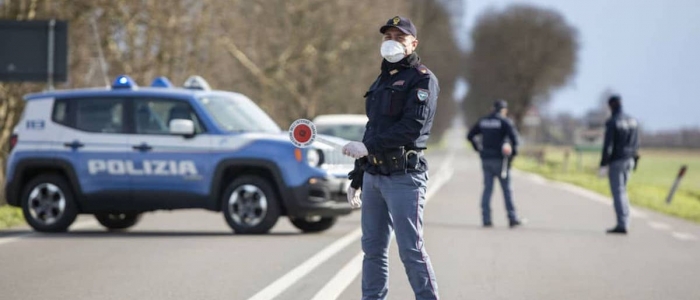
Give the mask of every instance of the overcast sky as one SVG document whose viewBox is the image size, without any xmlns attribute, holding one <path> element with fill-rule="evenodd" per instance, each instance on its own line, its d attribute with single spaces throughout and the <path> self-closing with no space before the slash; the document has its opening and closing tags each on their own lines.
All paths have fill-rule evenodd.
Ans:
<svg viewBox="0 0 700 300">
<path fill-rule="evenodd" d="M 471 30 L 476 17 L 491 5 L 500 8 L 513 3 L 530 3 L 558 10 L 570 24 L 578 29 L 580 45 L 577 71 L 570 85 L 554 94 L 550 107 L 551 112 L 568 111 L 578 115 L 595 106 L 602 92 L 608 87 L 622 94 L 624 109 L 639 119 L 646 129 L 654 130 L 673 129 L 681 127 L 700 127 L 700 36 L 700 0 L 530 0 L 524 1 L 502 0 L 466 0 L 466 10 L 464 30 Z"/>
</svg>

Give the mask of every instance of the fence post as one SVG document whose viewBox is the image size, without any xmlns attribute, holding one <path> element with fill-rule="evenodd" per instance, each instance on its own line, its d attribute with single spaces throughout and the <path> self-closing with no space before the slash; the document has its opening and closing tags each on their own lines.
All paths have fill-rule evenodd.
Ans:
<svg viewBox="0 0 700 300">
<path fill-rule="evenodd" d="M 577 150 L 577 170 L 578 172 L 582 172 L 583 168 L 582 153 L 582 151 L 578 150 Z"/>
<path fill-rule="evenodd" d="M 679 171 L 679 172 L 673 184 L 668 196 L 667 195 L 666 204 L 670 204 L 675 193 L 679 185 L 680 181 L 686 172 L 687 170 L 687 165 L 683 165 Z"/>
</svg>

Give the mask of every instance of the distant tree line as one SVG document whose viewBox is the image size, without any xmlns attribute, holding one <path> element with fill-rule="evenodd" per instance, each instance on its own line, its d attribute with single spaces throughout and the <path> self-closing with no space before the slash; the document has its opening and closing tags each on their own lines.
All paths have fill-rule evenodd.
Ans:
<svg viewBox="0 0 700 300">
<path fill-rule="evenodd" d="M 643 147 L 664 148 L 685 148 L 700 149 L 700 128 L 686 128 L 675 130 L 667 130 L 651 132 L 642 131 L 641 142 Z"/>
<path fill-rule="evenodd" d="M 574 145 L 577 131 L 583 129 L 598 128 L 602 128 L 606 119 L 610 116 L 607 110 L 597 109 L 590 109 L 583 117 L 577 117 L 569 113 L 561 113 L 551 116 L 543 116 L 540 124 L 530 130 L 536 130 L 539 134 L 536 139 L 528 142 L 536 144 L 545 144 L 569 146 Z M 681 128 L 673 130 L 667 130 L 653 131 L 645 129 L 643 122 L 640 128 L 640 135 L 641 147 L 646 148 L 673 148 L 700 149 L 700 128 L 696 127 Z"/>
</svg>

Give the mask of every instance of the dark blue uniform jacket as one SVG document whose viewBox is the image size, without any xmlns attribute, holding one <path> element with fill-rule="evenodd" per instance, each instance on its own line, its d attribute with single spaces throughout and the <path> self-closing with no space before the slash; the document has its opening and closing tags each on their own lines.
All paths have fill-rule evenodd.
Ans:
<svg viewBox="0 0 700 300">
<path fill-rule="evenodd" d="M 639 147 L 638 130 L 638 122 L 633 118 L 625 114 L 620 109 L 613 112 L 612 116 L 606 122 L 605 138 L 602 152 L 602 156 L 600 166 L 605 166 L 609 165 L 611 161 L 634 158 L 637 153 Z"/>
<path fill-rule="evenodd" d="M 517 150 L 519 142 L 517 131 L 513 123 L 510 119 L 503 117 L 495 112 L 482 118 L 471 127 L 468 133 L 467 138 L 471 143 L 474 149 L 479 152 L 482 159 L 503 159 L 502 147 L 507 138 L 510 142 L 513 150 L 512 156 L 517 155 Z M 481 145 L 477 142 L 476 137 L 481 134 Z"/>
<path fill-rule="evenodd" d="M 370 154 L 379 154 L 394 151 L 403 147 L 406 151 L 426 149 L 436 109 L 439 90 L 438 79 L 428 68 L 422 65 L 418 55 L 414 53 L 395 63 L 390 63 L 384 59 L 381 68 L 381 73 L 365 94 L 365 104 L 368 121 L 363 141 Z M 388 175 L 381 172 L 379 167 L 371 164 L 365 159 L 361 159 L 356 164 L 356 171 L 359 167 L 372 174 Z M 418 171 L 427 171 L 427 161 L 421 156 Z"/>
</svg>

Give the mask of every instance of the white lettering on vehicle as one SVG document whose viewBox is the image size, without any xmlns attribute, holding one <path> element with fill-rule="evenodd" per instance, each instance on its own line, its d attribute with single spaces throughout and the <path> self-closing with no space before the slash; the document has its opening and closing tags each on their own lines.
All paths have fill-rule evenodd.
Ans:
<svg viewBox="0 0 700 300">
<path fill-rule="evenodd" d="M 168 175 L 168 173 L 165 168 L 167 165 L 167 161 L 157 160 L 153 161 L 152 161 L 155 165 L 156 166 L 155 171 L 155 175 Z"/>
<path fill-rule="evenodd" d="M 99 172 L 106 171 L 106 165 L 105 161 L 101 160 L 89 160 L 88 163 L 88 170 L 90 174 L 96 174 Z"/>
<path fill-rule="evenodd" d="M 198 171 L 194 162 L 190 160 L 174 161 L 176 160 L 147 160 L 139 162 L 135 162 L 130 160 L 110 160 L 92 159 L 88 161 L 88 171 L 90 175 L 103 174 L 116 175 L 155 176 L 194 176 L 198 175 Z"/>
<path fill-rule="evenodd" d="M 122 175 L 126 174 L 125 169 L 124 162 L 119 160 L 108 160 L 107 163 L 107 171 L 109 174 L 118 175 Z"/>
</svg>

